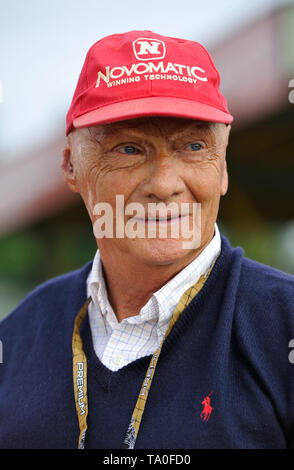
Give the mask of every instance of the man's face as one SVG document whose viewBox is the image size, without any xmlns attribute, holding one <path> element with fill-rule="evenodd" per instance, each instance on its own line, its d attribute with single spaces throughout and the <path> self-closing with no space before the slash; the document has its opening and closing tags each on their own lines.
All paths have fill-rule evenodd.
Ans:
<svg viewBox="0 0 294 470">
<path fill-rule="evenodd" d="M 64 176 L 71 189 L 80 193 L 87 208 L 93 224 L 98 217 L 93 214 L 95 205 L 102 202 L 110 204 L 113 209 L 115 223 L 116 195 L 123 195 L 125 206 L 131 203 L 140 203 L 147 211 L 148 203 L 163 203 L 167 205 L 174 202 L 180 208 L 182 203 L 189 203 L 190 228 L 193 221 L 192 204 L 201 203 L 201 242 L 198 248 L 184 249 L 182 236 L 173 238 L 168 230 L 167 237 L 145 238 L 105 238 L 97 240 L 102 255 L 108 249 L 118 256 L 123 253 L 129 255 L 141 263 L 163 265 L 176 262 L 189 262 L 205 247 L 213 236 L 219 205 L 220 196 L 227 192 L 227 176 L 225 155 L 230 127 L 222 124 L 176 118 L 152 117 L 136 119 L 82 129 L 76 129 L 70 134 L 67 147 L 64 152 L 63 167 Z M 167 222 L 168 229 L 175 220 Z M 128 215 L 125 219 L 125 223 L 132 216 Z M 161 222 L 155 220 L 155 226 Z"/>
</svg>

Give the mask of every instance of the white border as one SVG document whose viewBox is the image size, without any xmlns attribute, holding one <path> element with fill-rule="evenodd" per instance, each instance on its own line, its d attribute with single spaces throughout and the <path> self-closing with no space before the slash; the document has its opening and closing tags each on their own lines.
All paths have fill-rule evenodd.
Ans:
<svg viewBox="0 0 294 470">
<path fill-rule="evenodd" d="M 138 38 L 134 41 L 133 42 L 133 51 L 135 56 L 137 60 L 143 61 L 152 60 L 159 60 L 164 58 L 166 53 L 166 49 L 165 42 L 156 38 Z M 155 41 L 161 43 L 163 46 L 163 54 L 160 56 L 144 58 L 138 57 L 136 51 L 135 47 L 135 43 L 140 40 Z"/>
</svg>

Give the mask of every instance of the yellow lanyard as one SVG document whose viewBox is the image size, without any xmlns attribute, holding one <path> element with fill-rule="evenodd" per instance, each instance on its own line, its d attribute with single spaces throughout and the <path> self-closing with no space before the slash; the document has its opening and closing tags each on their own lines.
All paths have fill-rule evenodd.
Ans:
<svg viewBox="0 0 294 470">
<path fill-rule="evenodd" d="M 146 374 L 141 387 L 140 391 L 122 446 L 122 448 L 134 449 L 141 422 L 152 381 L 163 344 L 181 314 L 201 289 L 205 283 L 214 265 L 215 260 L 206 274 L 201 276 L 197 283 L 188 289 L 182 296 L 173 313 L 167 330 L 162 342 L 151 358 Z M 78 445 L 78 449 L 84 449 L 87 426 L 88 407 L 87 390 L 87 360 L 83 348 L 82 340 L 80 334 L 80 326 L 86 314 L 91 298 L 89 297 L 81 309 L 75 319 L 72 342 L 73 360 L 73 380 L 75 401 L 80 431 Z"/>
<path fill-rule="evenodd" d="M 87 393 L 87 360 L 83 348 L 82 340 L 79 332 L 81 324 L 86 314 L 91 298 L 90 296 L 81 309 L 75 319 L 72 342 L 73 360 L 73 378 L 74 392 L 76 408 L 79 424 L 80 432 L 78 444 L 78 449 L 84 449 L 85 438 L 87 429 L 88 402 Z"/>
</svg>

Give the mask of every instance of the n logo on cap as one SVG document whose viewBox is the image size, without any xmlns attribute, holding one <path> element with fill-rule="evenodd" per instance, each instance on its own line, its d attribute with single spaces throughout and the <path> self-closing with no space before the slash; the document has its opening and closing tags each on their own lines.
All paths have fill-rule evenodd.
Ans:
<svg viewBox="0 0 294 470">
<path fill-rule="evenodd" d="M 147 38 L 137 38 L 133 43 L 133 48 L 135 56 L 138 60 L 149 60 L 160 59 L 164 58 L 166 52 L 165 45 L 163 41 L 157 39 Z"/>
</svg>

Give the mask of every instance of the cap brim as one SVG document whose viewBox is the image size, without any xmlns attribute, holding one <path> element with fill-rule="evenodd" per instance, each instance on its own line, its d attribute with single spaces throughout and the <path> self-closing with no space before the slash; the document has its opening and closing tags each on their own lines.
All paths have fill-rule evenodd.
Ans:
<svg viewBox="0 0 294 470">
<path fill-rule="evenodd" d="M 73 120 L 73 127 L 80 128 L 109 123 L 124 120 L 132 119 L 147 116 L 166 116 L 193 119 L 230 124 L 234 118 L 228 113 L 202 103 L 184 99 L 168 97 L 146 97 L 116 103 L 98 108 L 78 117 Z"/>
</svg>

